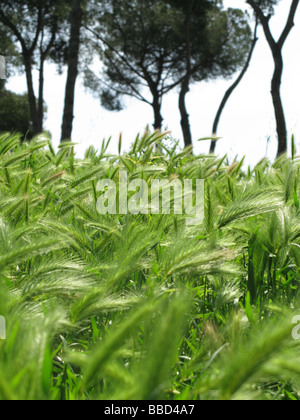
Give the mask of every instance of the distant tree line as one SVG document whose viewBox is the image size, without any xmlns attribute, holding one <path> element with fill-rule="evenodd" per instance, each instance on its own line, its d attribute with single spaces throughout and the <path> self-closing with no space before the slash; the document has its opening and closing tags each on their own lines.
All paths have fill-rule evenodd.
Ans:
<svg viewBox="0 0 300 420">
<path fill-rule="evenodd" d="M 279 40 L 274 39 L 269 24 L 279 0 L 243 0 L 253 11 L 253 16 L 239 9 L 224 9 L 223 1 L 216 0 L 14 0 L 0 0 L 0 31 L 1 45 L 0 54 L 7 56 L 10 64 L 9 71 L 25 71 L 27 86 L 27 103 L 23 97 L 12 96 L 0 85 L 0 130 L 7 130 L 6 107 L 12 107 L 12 101 L 23 110 L 31 136 L 42 132 L 45 116 L 44 90 L 45 80 L 44 71 L 46 62 L 56 63 L 59 71 L 67 70 L 64 109 L 62 120 L 61 141 L 71 140 L 74 114 L 75 87 L 78 75 L 82 74 L 86 87 L 101 100 L 102 106 L 109 110 L 122 110 L 125 105 L 123 98 L 129 96 L 148 104 L 153 110 L 154 129 L 161 130 L 163 125 L 162 104 L 166 94 L 175 89 L 178 93 L 178 104 L 185 147 L 193 144 L 186 98 L 192 84 L 219 78 L 231 79 L 238 72 L 237 78 L 226 92 L 220 105 L 213 125 L 210 151 L 215 152 L 218 127 L 222 113 L 230 97 L 244 77 L 249 67 L 257 40 L 257 28 L 261 25 L 273 55 L 275 67 L 271 90 L 275 112 L 278 140 L 278 155 L 287 151 L 287 130 L 280 90 L 283 68 L 282 50 L 293 26 L 299 0 L 291 0 L 290 13 Z M 38 89 L 34 89 L 33 70 L 39 70 Z M 25 121 L 15 123 L 14 129 L 24 129 Z M 92 70 L 97 62 L 100 71 Z M 254 21 L 256 27 L 250 29 Z"/>
</svg>

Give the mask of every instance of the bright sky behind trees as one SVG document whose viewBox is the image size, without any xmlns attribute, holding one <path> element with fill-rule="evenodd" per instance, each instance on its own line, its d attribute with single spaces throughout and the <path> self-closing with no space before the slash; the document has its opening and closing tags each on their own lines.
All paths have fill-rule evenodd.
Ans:
<svg viewBox="0 0 300 420">
<path fill-rule="evenodd" d="M 273 66 L 271 54 L 260 27 L 259 39 L 250 68 L 243 81 L 230 99 L 221 120 L 219 134 L 222 138 L 218 144 L 216 152 L 221 155 L 227 153 L 232 160 L 237 154 L 241 158 L 246 155 L 246 162 L 254 164 L 266 155 L 272 159 L 275 157 L 277 148 L 274 114 L 270 92 L 270 88 Z M 100 102 L 85 91 L 81 78 L 79 78 L 76 91 L 73 141 L 79 143 L 76 149 L 78 156 L 82 157 L 88 146 L 93 145 L 96 149 L 100 147 L 103 138 L 113 137 L 110 151 L 117 152 L 119 133 L 123 133 L 123 148 L 127 149 L 138 132 L 142 132 L 147 124 L 151 126 L 153 118 L 152 109 L 147 105 L 132 99 L 126 99 L 127 109 L 120 112 L 108 112 L 100 107 Z M 209 142 L 196 142 L 197 138 L 205 137 L 211 134 L 214 117 L 222 97 L 232 81 L 220 80 L 194 85 L 187 97 L 187 102 L 196 154 L 209 151 Z M 299 50 L 300 28 L 300 14 L 298 11 L 295 21 L 296 25 L 289 37 L 284 48 L 284 61 L 285 67 L 282 88 L 282 96 L 290 138 L 293 133 L 300 151 L 300 55 Z M 66 74 L 59 76 L 54 65 L 47 65 L 46 70 L 45 98 L 48 108 L 48 115 L 44 127 L 51 132 L 55 145 L 59 145 Z M 178 93 L 176 90 L 165 97 L 162 110 L 164 126 L 170 130 L 175 138 L 182 138 L 178 105 Z M 281 32 L 286 20 L 290 4 L 290 0 L 282 0 L 276 8 L 276 15 L 272 18 L 271 27 L 275 36 Z M 21 94 L 26 91 L 25 77 L 21 75 L 10 79 L 7 88 Z M 244 0 L 224 0 L 225 6 L 247 9 Z"/>
</svg>

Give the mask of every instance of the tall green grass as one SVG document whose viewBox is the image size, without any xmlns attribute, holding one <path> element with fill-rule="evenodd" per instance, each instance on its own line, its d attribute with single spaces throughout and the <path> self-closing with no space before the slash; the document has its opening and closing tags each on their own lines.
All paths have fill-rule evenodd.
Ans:
<svg viewBox="0 0 300 420">
<path fill-rule="evenodd" d="M 244 170 L 242 162 L 229 163 L 227 158 L 192 154 L 191 149 L 182 151 L 158 133 L 147 133 L 138 136 L 128 153 L 121 154 L 121 138 L 118 156 L 109 155 L 107 142 L 97 151 L 90 147 L 82 161 L 75 158 L 72 143 L 65 143 L 56 154 L 49 139 L 40 136 L 28 144 L 20 144 L 19 135 L 1 135 L 0 143 L 0 313 L 7 321 L 6 340 L 0 340 L 0 400 L 161 399 L 177 400 L 198 399 L 300 399 L 300 343 L 292 339 L 293 317 L 299 313 L 300 243 L 299 198 L 300 194 L 299 163 L 294 144 L 292 159 L 283 156 L 273 164 L 264 159 L 253 169 Z M 128 172 L 129 180 L 141 178 L 149 183 L 153 179 L 205 179 L 205 218 L 200 226 L 187 226 L 185 216 L 163 215 L 100 215 L 97 211 L 97 181 L 109 178 L 118 183 L 120 170 Z"/>
</svg>

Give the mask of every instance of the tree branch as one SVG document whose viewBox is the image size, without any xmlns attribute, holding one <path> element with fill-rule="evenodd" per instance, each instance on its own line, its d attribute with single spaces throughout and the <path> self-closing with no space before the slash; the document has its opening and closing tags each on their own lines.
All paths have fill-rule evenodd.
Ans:
<svg viewBox="0 0 300 420">
<path fill-rule="evenodd" d="M 217 135 L 218 126 L 224 109 L 230 97 L 234 91 L 240 83 L 244 77 L 249 67 L 258 39 L 257 35 L 258 23 L 258 19 L 257 17 L 254 33 L 253 39 L 251 45 L 247 59 L 243 68 L 241 72 L 236 80 L 230 87 L 226 92 L 223 98 L 216 115 L 213 126 L 213 136 Z M 214 153 L 216 145 L 216 143 L 214 140 L 211 142 L 210 153 Z"/>
<path fill-rule="evenodd" d="M 131 71 L 132 71 L 138 76 L 142 78 L 144 77 L 129 63 L 129 62 L 123 55 L 118 52 L 116 48 L 115 48 L 96 32 L 92 29 L 86 26 L 84 26 L 85 29 L 90 32 L 99 40 L 104 44 L 120 58 L 128 67 Z"/>
<path fill-rule="evenodd" d="M 38 21 L 36 29 L 35 37 L 30 48 L 28 50 L 30 54 L 34 54 L 33 53 L 37 45 L 39 37 L 43 27 L 43 15 L 42 6 L 42 2 L 40 2 L 38 10 Z"/>
<path fill-rule="evenodd" d="M 260 7 L 256 4 L 254 0 L 247 0 L 247 2 L 253 9 L 256 15 L 259 19 L 263 27 L 264 32 L 267 40 L 273 52 L 277 48 L 277 44 L 271 32 L 269 25 L 269 21 L 271 16 L 265 16 L 263 12 Z"/>
<path fill-rule="evenodd" d="M 52 32 L 51 38 L 45 50 L 41 50 L 42 59 L 45 60 L 47 57 L 55 41 L 56 36 L 57 32 L 57 25 L 54 25 Z"/>
<path fill-rule="evenodd" d="M 100 78 L 99 79 L 100 83 L 102 83 L 107 87 L 115 92 L 119 95 L 129 96 L 139 100 L 151 106 L 153 104 L 141 95 L 140 94 L 138 95 L 133 92 L 127 91 L 129 90 L 124 91 L 115 87 L 104 80 Z"/>
<path fill-rule="evenodd" d="M 150 101 L 147 100 L 134 86 L 130 80 L 124 76 L 124 74 L 120 71 L 118 66 L 115 64 L 114 60 L 111 60 L 111 59 L 107 54 L 106 57 L 109 61 L 110 63 L 117 72 L 120 77 L 131 90 L 132 90 L 133 94 L 130 93 L 132 92 L 126 92 L 127 95 L 136 97 L 138 99 L 151 105 Z M 120 91 L 118 90 L 114 89 L 118 92 Z"/>
<path fill-rule="evenodd" d="M 289 34 L 294 26 L 294 18 L 299 4 L 299 0 L 293 0 L 288 18 L 286 25 L 278 42 L 278 45 L 281 50 L 283 46 L 288 37 Z"/>
<path fill-rule="evenodd" d="M 6 27 L 7 26 L 12 31 L 20 43 L 23 51 L 24 53 L 28 52 L 28 50 L 24 39 L 21 34 L 17 28 L 9 18 L 7 18 L 7 17 L 1 9 L 0 10 L 0 19 Z"/>
</svg>

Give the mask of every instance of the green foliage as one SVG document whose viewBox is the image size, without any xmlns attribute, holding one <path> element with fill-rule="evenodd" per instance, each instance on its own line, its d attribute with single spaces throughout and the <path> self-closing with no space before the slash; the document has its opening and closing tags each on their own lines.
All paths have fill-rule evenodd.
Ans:
<svg viewBox="0 0 300 420">
<path fill-rule="evenodd" d="M 299 193 L 299 160 L 294 145 L 292 159 L 283 156 L 273 164 L 263 159 L 255 168 L 244 171 L 241 164 L 210 156 L 193 156 L 190 148 L 180 152 L 172 139 L 148 132 L 137 137 L 128 153 L 111 156 L 107 154 L 108 144 L 104 142 L 99 151 L 89 149 L 83 161 L 75 158 L 72 143 L 66 143 L 56 153 L 46 136 L 34 138 L 30 145 L 21 143 L 17 135 L 0 135 L 0 312 L 7 322 L 6 340 L 0 340 L 0 400 L 171 399 L 300 399 L 299 342 L 292 339 L 293 320 L 299 306 L 300 252 Z M 97 212 L 97 180 L 110 179 L 119 185 L 119 171 L 127 170 L 129 180 L 140 178 L 149 183 L 153 179 L 206 179 L 204 222 L 197 226 L 186 226 L 186 215 L 102 215 Z"/>
<path fill-rule="evenodd" d="M 271 15 L 274 11 L 274 6 L 276 6 L 279 2 L 279 0 L 255 0 L 255 2 L 260 8 L 266 12 L 271 13 Z"/>
<path fill-rule="evenodd" d="M 27 95 L 19 95 L 9 91 L 5 90 L 0 90 L 0 132 L 8 132 L 17 131 L 21 133 L 28 133 L 30 126 L 30 113 Z"/>
</svg>

